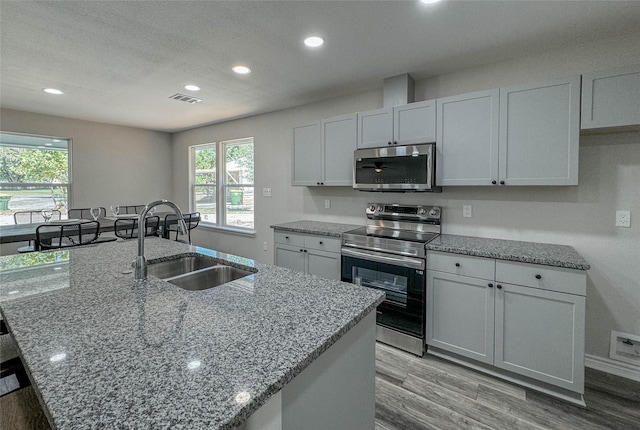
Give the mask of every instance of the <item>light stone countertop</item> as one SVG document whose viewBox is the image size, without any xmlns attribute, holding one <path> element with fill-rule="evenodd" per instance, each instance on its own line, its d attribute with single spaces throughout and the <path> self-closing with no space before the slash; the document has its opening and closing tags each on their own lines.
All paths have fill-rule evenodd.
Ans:
<svg viewBox="0 0 640 430">
<path fill-rule="evenodd" d="M 228 429 L 240 424 L 378 305 L 385 295 L 377 290 L 306 275 L 276 266 L 257 263 L 248 259 L 158 238 L 147 238 L 145 242 L 146 257 L 151 262 L 183 253 L 205 254 L 225 264 L 258 269 L 253 275 L 205 291 L 187 291 L 152 276 L 145 281 L 134 281 L 130 265 L 136 253 L 137 241 L 120 241 L 51 252 L 0 257 L 0 307 L 3 318 L 14 335 L 37 392 L 46 406 L 45 411 L 57 429 L 114 428 Z"/>
<path fill-rule="evenodd" d="M 297 221 L 273 225 L 269 226 L 275 230 L 276 230 L 319 235 L 339 238 L 347 231 L 362 227 L 362 225 L 356 225 L 317 221 L 301 220 L 302 221 Z"/>
<path fill-rule="evenodd" d="M 443 234 L 427 244 L 427 251 L 439 251 L 474 256 L 492 258 L 504 260 L 583 270 L 587 270 L 591 267 L 578 252 L 572 246 L 519 241 L 505 240 Z"/>
</svg>

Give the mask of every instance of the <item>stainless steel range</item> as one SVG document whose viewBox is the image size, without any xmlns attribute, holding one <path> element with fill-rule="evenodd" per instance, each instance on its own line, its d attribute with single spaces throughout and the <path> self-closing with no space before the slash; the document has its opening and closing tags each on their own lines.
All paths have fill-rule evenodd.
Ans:
<svg viewBox="0 0 640 430">
<path fill-rule="evenodd" d="M 365 227 L 349 231 L 343 234 L 342 247 L 342 280 L 348 282 L 385 291 L 387 299 L 377 307 L 377 340 L 384 342 L 420 356 L 424 354 L 425 343 L 426 253 L 426 244 L 440 234 L 441 207 L 431 206 L 370 203 L 366 209 L 367 223 Z"/>
</svg>

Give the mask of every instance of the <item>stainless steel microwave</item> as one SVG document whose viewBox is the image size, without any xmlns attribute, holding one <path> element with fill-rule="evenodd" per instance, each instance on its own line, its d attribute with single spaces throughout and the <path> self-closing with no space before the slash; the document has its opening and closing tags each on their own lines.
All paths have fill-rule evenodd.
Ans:
<svg viewBox="0 0 640 430">
<path fill-rule="evenodd" d="M 361 149 L 354 151 L 353 188 L 364 191 L 413 192 L 440 192 L 441 188 L 435 185 L 435 143 L 426 143 L 413 145 Z"/>
</svg>

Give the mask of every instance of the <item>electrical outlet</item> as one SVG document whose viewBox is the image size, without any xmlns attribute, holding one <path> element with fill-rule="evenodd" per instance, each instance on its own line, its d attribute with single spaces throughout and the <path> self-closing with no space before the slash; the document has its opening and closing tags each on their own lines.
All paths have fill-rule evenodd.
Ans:
<svg viewBox="0 0 640 430">
<path fill-rule="evenodd" d="M 463 217 L 466 218 L 471 218 L 472 216 L 472 206 L 470 205 L 463 205 Z"/>
<path fill-rule="evenodd" d="M 630 211 L 616 211 L 616 227 L 621 227 L 630 228 Z"/>
<path fill-rule="evenodd" d="M 325 199 L 324 202 L 324 208 L 326 209 L 330 209 L 331 205 L 331 203 L 330 199 Z"/>
<path fill-rule="evenodd" d="M 268 242 L 263 242 L 263 249 L 264 251 L 268 251 Z"/>
<path fill-rule="evenodd" d="M 263 197 L 272 197 L 272 189 L 270 188 L 263 188 Z"/>
<path fill-rule="evenodd" d="M 610 354 L 610 358 L 631 364 L 640 365 L 640 336 L 630 334 L 616 331 L 611 331 Z"/>
</svg>

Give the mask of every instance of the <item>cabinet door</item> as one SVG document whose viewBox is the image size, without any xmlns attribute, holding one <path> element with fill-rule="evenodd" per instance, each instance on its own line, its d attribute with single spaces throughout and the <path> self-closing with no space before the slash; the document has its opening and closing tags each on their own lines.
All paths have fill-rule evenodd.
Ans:
<svg viewBox="0 0 640 430">
<path fill-rule="evenodd" d="M 302 248 L 288 245 L 277 245 L 275 248 L 275 265 L 287 268 L 304 273 L 305 271 L 305 255 Z"/>
<path fill-rule="evenodd" d="M 578 185 L 578 152 L 580 101 L 580 77 L 574 77 L 541 83 L 500 89 L 499 174 L 500 184 L 513 185 Z"/>
<path fill-rule="evenodd" d="M 386 146 L 393 141 L 393 108 L 389 107 L 361 113 L 357 113 L 358 121 L 358 148 L 366 148 Z"/>
<path fill-rule="evenodd" d="M 307 249 L 305 253 L 307 261 L 306 273 L 329 279 L 340 280 L 341 270 L 341 258 L 340 254 L 310 249 Z"/>
<path fill-rule="evenodd" d="M 355 114 L 326 119 L 322 121 L 322 134 L 324 149 L 324 185 L 341 186 L 353 186 L 353 154 L 357 146 L 357 118 Z"/>
<path fill-rule="evenodd" d="M 494 344 L 494 289 L 488 286 L 491 281 L 427 270 L 427 344 L 436 347 L 489 364 L 493 364 Z"/>
<path fill-rule="evenodd" d="M 501 283 L 502 288 L 496 291 L 495 320 L 495 365 L 503 369 L 526 376 L 580 393 L 584 393 L 584 347 L 585 297 Z"/>
<path fill-rule="evenodd" d="M 315 122 L 298 126 L 293 128 L 292 165 L 292 185 L 319 185 L 323 180 L 322 176 L 323 168 L 323 155 L 321 137 L 321 125 L 319 120 Z"/>
<path fill-rule="evenodd" d="M 438 120 L 436 146 L 437 157 L 436 162 L 437 185 L 444 186 L 469 185 L 489 185 L 498 180 L 498 160 L 499 89 L 492 90 L 454 96 L 437 100 L 437 116 Z"/>
<path fill-rule="evenodd" d="M 630 67 L 583 75 L 582 80 L 582 129 L 592 129 L 625 126 L 640 126 L 640 65 Z"/>
<path fill-rule="evenodd" d="M 394 130 L 394 140 L 395 144 L 402 145 L 436 142 L 436 105 L 435 100 L 429 100 L 395 107 L 393 108 L 394 114 L 393 126 Z"/>
</svg>

